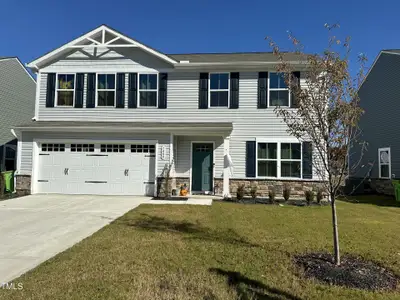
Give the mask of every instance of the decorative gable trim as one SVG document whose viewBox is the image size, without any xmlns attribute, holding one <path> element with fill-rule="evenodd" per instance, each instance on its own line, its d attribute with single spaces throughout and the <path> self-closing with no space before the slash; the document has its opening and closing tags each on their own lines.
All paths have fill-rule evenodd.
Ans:
<svg viewBox="0 0 400 300">
<path fill-rule="evenodd" d="M 91 48 L 122 48 L 135 47 L 143 50 L 171 64 L 176 64 L 177 62 L 168 56 L 137 41 L 105 25 L 101 25 L 101 26 L 48 53 L 27 64 L 27 67 L 38 70 L 41 63 L 42 64 L 55 56 L 72 49 Z"/>
</svg>

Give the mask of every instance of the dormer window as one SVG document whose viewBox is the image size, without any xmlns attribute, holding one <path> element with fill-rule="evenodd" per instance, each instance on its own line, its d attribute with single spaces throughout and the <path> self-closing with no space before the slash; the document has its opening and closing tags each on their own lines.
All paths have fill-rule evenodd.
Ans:
<svg viewBox="0 0 400 300">
<path fill-rule="evenodd" d="M 139 74 L 139 85 L 138 83 L 139 89 L 138 88 L 139 97 L 139 107 L 157 107 L 158 91 L 158 75 L 156 74 Z"/>
<path fill-rule="evenodd" d="M 58 74 L 57 76 L 56 91 L 56 106 L 65 106 L 72 107 L 74 103 L 75 83 L 75 74 Z"/>
<path fill-rule="evenodd" d="M 211 107 L 228 107 L 229 99 L 229 88 L 230 88 L 229 84 L 230 74 L 228 73 L 210 73 L 209 82 L 210 80 L 209 97 L 210 100 L 209 105 Z"/>
<path fill-rule="evenodd" d="M 115 107 L 116 88 L 116 78 L 115 74 L 97 74 L 97 106 L 114 107 Z"/>
<path fill-rule="evenodd" d="M 290 96 L 289 90 L 285 82 L 284 75 L 283 73 L 270 73 L 269 84 L 269 106 L 284 106 L 288 107 L 289 106 Z"/>
</svg>

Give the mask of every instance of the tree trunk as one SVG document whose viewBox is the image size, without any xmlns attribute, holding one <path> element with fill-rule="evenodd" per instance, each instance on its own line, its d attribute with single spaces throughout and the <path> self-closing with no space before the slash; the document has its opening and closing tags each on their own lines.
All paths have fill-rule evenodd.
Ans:
<svg viewBox="0 0 400 300">
<path fill-rule="evenodd" d="M 331 196 L 331 200 L 332 220 L 333 229 L 334 249 L 334 261 L 336 265 L 340 265 L 341 261 L 340 260 L 340 256 L 339 239 L 338 230 L 337 219 L 336 206 L 335 202 L 335 198 L 332 194 Z"/>
</svg>

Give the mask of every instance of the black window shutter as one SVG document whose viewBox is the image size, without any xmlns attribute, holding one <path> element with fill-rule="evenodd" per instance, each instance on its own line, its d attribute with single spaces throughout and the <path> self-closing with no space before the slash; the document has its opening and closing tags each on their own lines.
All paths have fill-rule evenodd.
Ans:
<svg viewBox="0 0 400 300">
<path fill-rule="evenodd" d="M 208 109 L 208 82 L 209 74 L 207 73 L 200 73 L 199 86 L 199 109 Z"/>
<path fill-rule="evenodd" d="M 129 77 L 128 96 L 128 108 L 137 108 L 137 73 L 129 73 Z"/>
<path fill-rule="evenodd" d="M 295 108 L 298 107 L 298 103 L 296 98 L 294 94 L 295 93 L 291 93 L 291 108 Z M 297 80 L 297 84 L 299 88 L 300 86 L 300 72 L 297 71 L 292 73 L 293 77 Z"/>
<path fill-rule="evenodd" d="M 268 72 L 259 72 L 258 79 L 258 103 L 257 107 L 260 108 L 267 108 L 268 90 Z"/>
<path fill-rule="evenodd" d="M 231 109 L 235 109 L 239 108 L 239 72 L 235 72 L 230 74 L 230 104 L 229 108 Z"/>
<path fill-rule="evenodd" d="M 47 82 L 46 101 L 46 107 L 54 107 L 55 95 L 56 78 L 56 74 L 54 73 L 48 73 L 47 78 Z"/>
<path fill-rule="evenodd" d="M 162 109 L 166 109 L 167 107 L 167 88 L 168 74 L 166 73 L 160 73 L 159 76 L 159 91 L 158 108 Z"/>
<path fill-rule="evenodd" d="M 125 73 L 118 73 L 117 76 L 117 80 L 116 99 L 116 108 L 124 108 L 125 103 Z"/>
<path fill-rule="evenodd" d="M 75 103 L 74 107 L 77 108 L 83 108 L 83 103 L 84 85 L 84 79 L 85 75 L 82 73 L 78 73 L 77 75 L 76 73 L 76 77 L 75 96 Z"/>
<path fill-rule="evenodd" d="M 302 147 L 302 152 L 303 160 L 302 164 L 303 178 L 306 179 L 311 179 L 313 178 L 312 173 L 312 143 L 310 142 L 303 142 Z"/>
<path fill-rule="evenodd" d="M 96 80 L 96 74 L 94 73 L 88 73 L 87 76 L 87 91 L 86 104 L 86 108 L 94 108 L 95 106 L 95 96 L 96 88 L 95 90 Z"/>
<path fill-rule="evenodd" d="M 246 177 L 256 177 L 256 142 L 254 141 L 247 141 L 246 144 Z"/>
</svg>

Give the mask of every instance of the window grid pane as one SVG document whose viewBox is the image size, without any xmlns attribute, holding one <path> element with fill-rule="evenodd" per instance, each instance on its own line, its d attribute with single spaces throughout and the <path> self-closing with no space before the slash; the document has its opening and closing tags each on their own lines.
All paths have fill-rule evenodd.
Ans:
<svg viewBox="0 0 400 300">
<path fill-rule="evenodd" d="M 74 90 L 75 86 L 75 74 L 58 74 L 58 77 L 57 82 L 58 80 L 57 88 L 60 90 Z"/>
</svg>

